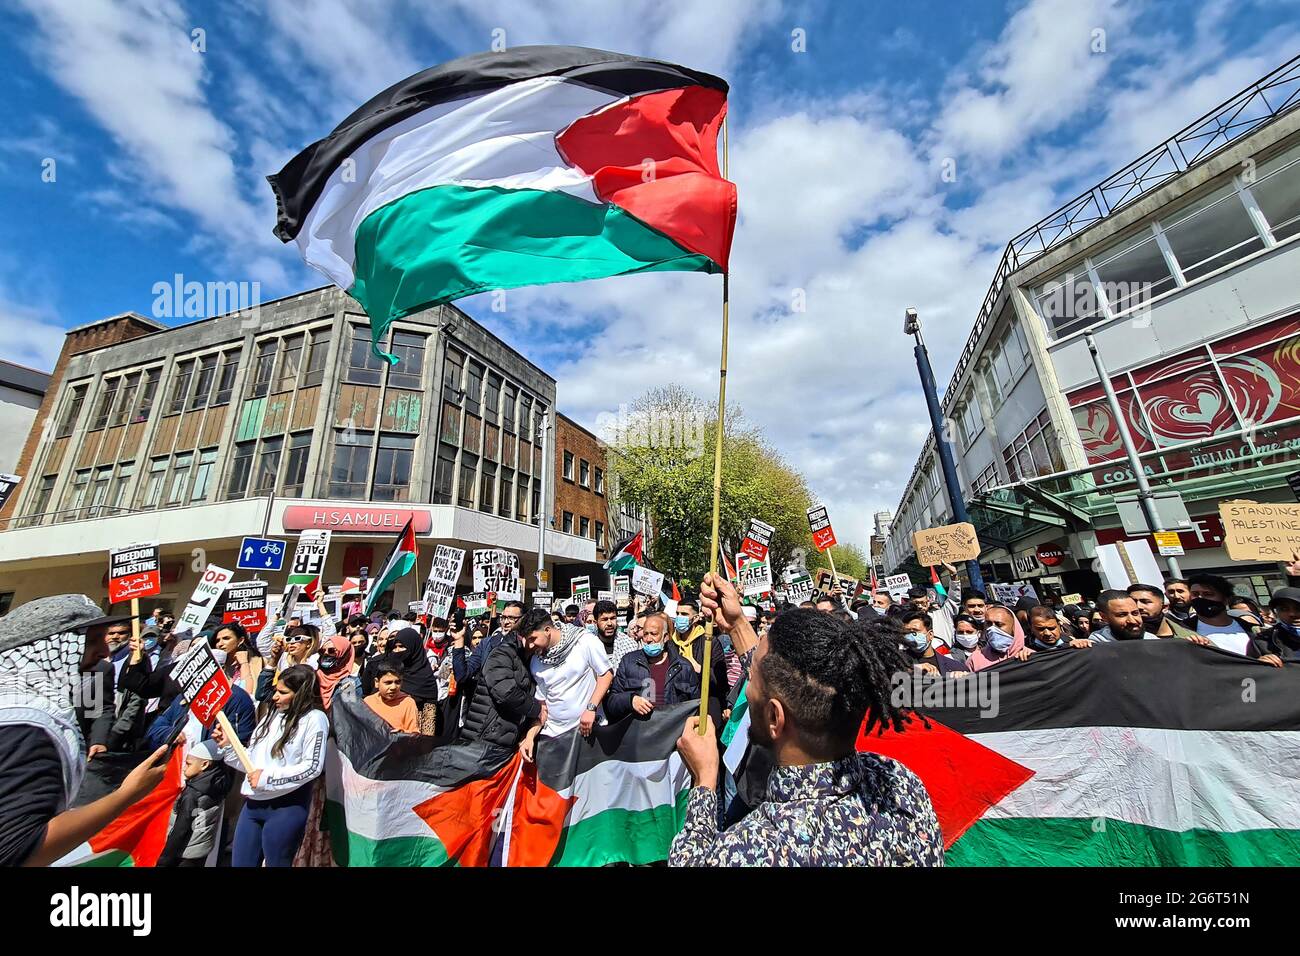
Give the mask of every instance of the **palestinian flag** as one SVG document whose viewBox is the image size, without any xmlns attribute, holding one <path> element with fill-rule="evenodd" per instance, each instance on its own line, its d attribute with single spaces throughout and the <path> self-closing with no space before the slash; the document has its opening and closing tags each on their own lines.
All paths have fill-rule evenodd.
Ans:
<svg viewBox="0 0 1300 956">
<path fill-rule="evenodd" d="M 631 571 L 638 565 L 644 564 L 643 545 L 643 533 L 638 531 L 633 537 L 622 545 L 610 558 L 604 565 L 604 570 L 612 574 Z"/>
<path fill-rule="evenodd" d="M 408 517 L 407 521 L 379 572 L 374 578 L 366 598 L 364 613 L 369 615 L 380 596 L 398 580 L 407 574 L 414 568 L 418 554 L 418 547 L 413 529 L 412 518 Z"/>
<path fill-rule="evenodd" d="M 371 99 L 268 179 L 278 201 L 277 237 L 297 245 L 303 258 L 352 295 L 370 316 L 376 352 L 388 325 L 399 317 L 484 290 L 657 271 L 725 272 L 736 216 L 735 186 L 720 177 L 716 140 L 726 112 L 727 83 L 715 76 L 660 61 L 577 47 L 533 46 L 467 56 L 409 77 Z"/>
<path fill-rule="evenodd" d="M 686 717 L 699 703 L 671 706 L 643 721 L 630 718 L 581 738 L 576 729 L 558 737 L 538 739 L 535 764 L 525 764 L 517 751 L 476 744 L 435 744 L 432 738 L 392 734 L 364 704 L 338 700 L 332 711 L 337 747 L 328 765 L 326 809 L 336 861 L 347 866 L 488 865 L 494 838 L 501 839 L 501 861 L 514 866 L 597 866 L 612 862 L 645 863 L 665 859 L 683 818 L 691 777 L 674 749 Z"/>
<path fill-rule="evenodd" d="M 937 603 L 943 603 L 947 597 L 947 593 L 942 584 L 936 568 L 930 565 L 931 582 L 935 595 Z"/>
<path fill-rule="evenodd" d="M 1036 654 L 1026 662 L 1010 662 L 965 678 L 926 682 L 931 730 L 911 726 L 905 733 L 860 738 L 859 747 L 884 753 L 906 763 L 926 784 L 944 831 L 948 865 L 1148 866 L 1295 865 L 1300 855 L 1300 674 L 1290 668 L 1276 669 L 1221 650 L 1171 639 L 1116 643 Z"/>
<path fill-rule="evenodd" d="M 177 747 L 173 752 L 162 782 L 151 792 L 82 844 L 55 862 L 53 866 L 122 866 L 153 867 L 165 846 L 172 807 L 183 787 L 182 771 L 184 760 L 183 747 Z M 89 762 L 82 785 L 73 807 L 85 806 L 118 789 L 131 770 L 150 754 L 145 753 L 125 754 L 102 754 Z"/>
</svg>

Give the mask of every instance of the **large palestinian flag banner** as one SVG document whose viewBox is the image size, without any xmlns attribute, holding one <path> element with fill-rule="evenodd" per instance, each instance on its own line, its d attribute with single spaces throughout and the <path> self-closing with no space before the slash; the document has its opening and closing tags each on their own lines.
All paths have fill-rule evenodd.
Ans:
<svg viewBox="0 0 1300 956">
<path fill-rule="evenodd" d="M 859 746 L 901 759 L 926 783 L 944 831 L 948 865 L 1185 866 L 1300 865 L 1300 671 L 1290 666 L 1279 670 L 1220 650 L 1172 639 L 1116 643 L 1036 654 L 1025 662 L 1010 662 L 969 677 L 923 682 L 920 701 L 932 728 L 860 738 Z"/>
<path fill-rule="evenodd" d="M 613 862 L 646 863 L 666 859 L 671 842 L 682 822 L 690 778 L 674 747 L 694 703 L 667 707 L 646 721 L 626 720 L 582 738 L 577 731 L 538 740 L 534 764 L 525 763 L 517 751 L 480 744 L 436 743 L 433 738 L 394 734 L 366 705 L 337 699 L 331 710 L 337 744 L 327 765 L 327 818 L 336 861 L 344 866 L 486 866 L 496 841 L 504 866 L 598 866 Z"/>
<path fill-rule="evenodd" d="M 736 187 L 720 175 L 716 141 L 726 110 L 727 84 L 718 77 L 669 63 L 578 47 L 536 46 L 470 55 L 416 74 L 380 93 L 268 179 L 278 200 L 277 237 L 297 245 L 304 259 L 353 296 L 370 316 L 376 344 L 391 321 L 436 304 L 486 290 L 665 270 L 725 272 L 736 218 Z"/>
</svg>

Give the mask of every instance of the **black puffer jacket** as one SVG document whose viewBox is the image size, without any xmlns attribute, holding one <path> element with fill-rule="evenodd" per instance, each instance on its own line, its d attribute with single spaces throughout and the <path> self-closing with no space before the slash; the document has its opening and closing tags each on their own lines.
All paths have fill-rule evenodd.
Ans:
<svg viewBox="0 0 1300 956">
<path fill-rule="evenodd" d="M 462 732 L 462 739 L 471 741 L 478 740 L 508 748 L 516 746 L 528 725 L 540 715 L 541 703 L 534 696 L 535 688 L 524 649 L 512 635 L 492 650 L 485 660 L 469 703 Z"/>
</svg>

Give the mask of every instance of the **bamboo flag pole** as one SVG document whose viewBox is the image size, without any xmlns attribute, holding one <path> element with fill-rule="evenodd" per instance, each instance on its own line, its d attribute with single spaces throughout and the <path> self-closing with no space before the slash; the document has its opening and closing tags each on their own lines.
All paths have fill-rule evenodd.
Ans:
<svg viewBox="0 0 1300 956">
<path fill-rule="evenodd" d="M 722 296 L 722 326 L 718 410 L 715 445 L 710 560 L 710 575 L 715 584 L 718 571 L 720 507 L 722 476 L 723 438 L 725 423 L 725 407 L 729 320 L 729 266 L 723 273 Z M 707 731 L 709 691 L 713 634 L 713 619 L 711 615 L 705 620 L 705 642 L 701 675 L 701 695 L 698 732 L 702 737 Z M 723 119 L 723 156 L 722 171 L 724 180 L 729 176 L 729 122 Z"/>
</svg>

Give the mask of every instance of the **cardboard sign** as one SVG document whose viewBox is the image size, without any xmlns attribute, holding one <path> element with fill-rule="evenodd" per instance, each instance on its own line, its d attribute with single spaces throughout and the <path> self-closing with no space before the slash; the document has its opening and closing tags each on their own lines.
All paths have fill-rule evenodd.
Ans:
<svg viewBox="0 0 1300 956">
<path fill-rule="evenodd" d="M 1220 503 L 1219 510 L 1224 528 L 1224 543 L 1230 558 L 1236 561 L 1293 562 L 1300 554 L 1300 504 L 1257 503 L 1248 501 L 1235 500 Z"/>
<path fill-rule="evenodd" d="M 665 575 L 646 567 L 638 565 L 632 572 L 632 589 L 638 593 L 649 596 L 658 597 L 662 592 Z"/>
<path fill-rule="evenodd" d="M 989 584 L 994 603 L 1001 604 L 1014 610 L 1016 604 L 1024 597 L 1029 597 L 1036 601 L 1040 600 L 1039 596 L 1031 583 L 1020 581 L 1014 581 L 1010 583 L 997 583 Z"/>
<path fill-rule="evenodd" d="M 230 699 L 232 692 L 228 679 L 217 663 L 211 649 L 206 641 L 195 641 L 192 648 L 175 667 L 171 675 L 180 686 L 182 699 L 196 718 L 206 727 L 210 727 L 221 709 Z"/>
<path fill-rule="evenodd" d="M 465 607 L 465 617 L 470 618 L 483 616 L 489 613 L 488 603 L 490 595 L 485 591 L 476 591 L 465 595 L 463 599 Z"/>
<path fill-rule="evenodd" d="M 287 584 L 307 585 L 322 576 L 328 552 L 331 532 L 327 530 L 306 530 L 301 533 L 290 565 Z"/>
<path fill-rule="evenodd" d="M 741 552 L 760 561 L 766 561 L 768 557 L 770 541 L 775 531 L 774 527 L 752 517 L 745 538 L 741 545 Z"/>
<path fill-rule="evenodd" d="M 812 596 L 817 589 L 811 575 L 804 575 L 787 583 L 785 589 L 785 598 L 789 603 L 797 605 L 812 599 Z"/>
<path fill-rule="evenodd" d="M 962 561 L 978 559 L 981 549 L 975 529 L 971 523 L 964 522 L 913 532 L 913 540 L 918 562 L 923 568 L 947 563 L 952 564 Z"/>
<path fill-rule="evenodd" d="M 533 601 L 534 606 L 550 608 L 554 600 L 554 592 L 538 590 L 534 592 Z"/>
<path fill-rule="evenodd" d="M 1060 604 L 1063 608 L 1073 605 L 1079 605 L 1083 603 L 1083 597 L 1081 593 L 1076 592 L 1060 596 Z"/>
<path fill-rule="evenodd" d="M 858 579 L 843 575 L 833 575 L 828 569 L 817 569 L 815 579 L 815 589 L 822 593 L 829 593 L 833 588 L 838 586 L 843 593 L 845 601 L 851 601 L 859 586 Z"/>
<path fill-rule="evenodd" d="M 267 621 L 267 605 L 268 581 L 250 581 L 230 584 L 226 590 L 222 607 L 222 623 L 239 623 L 251 633 L 256 633 L 265 628 Z"/>
<path fill-rule="evenodd" d="M 835 536 L 828 517 L 827 509 L 822 506 L 816 506 L 807 510 L 807 514 L 814 545 L 822 552 L 826 551 L 837 543 Z"/>
<path fill-rule="evenodd" d="M 502 549 L 476 549 L 473 554 L 473 577 L 475 591 L 490 591 L 496 593 L 496 601 L 522 601 L 523 593 L 521 585 L 520 564 L 519 557 L 512 552 Z"/>
<path fill-rule="evenodd" d="M 765 561 L 751 559 L 741 560 L 737 569 L 738 581 L 743 596 L 755 596 L 771 592 L 773 584 L 770 564 Z"/>
<path fill-rule="evenodd" d="M 175 629 L 178 633 L 187 630 L 196 633 L 202 630 L 212 612 L 218 608 L 221 597 L 233 577 L 233 572 L 214 565 L 208 564 L 186 607 L 177 622 Z"/>
<path fill-rule="evenodd" d="M 892 598 L 896 601 L 902 600 L 913 586 L 909 574 L 903 573 L 886 577 L 881 583 L 881 588 L 889 592 Z"/>
<path fill-rule="evenodd" d="M 21 476 L 10 474 L 0 474 L 0 509 L 2 509 L 21 480 Z"/>
<path fill-rule="evenodd" d="M 438 545 L 435 550 L 432 566 L 427 579 L 423 597 L 428 613 L 436 618 L 448 618 L 455 598 L 455 592 L 462 568 L 466 551 L 444 545 Z"/>
<path fill-rule="evenodd" d="M 151 542 L 111 550 L 108 589 L 109 601 L 115 603 L 161 594 L 159 543 Z"/>
<path fill-rule="evenodd" d="M 580 606 L 591 599 L 592 590 L 589 576 L 574 577 L 570 582 L 571 594 L 571 601 Z"/>
</svg>

